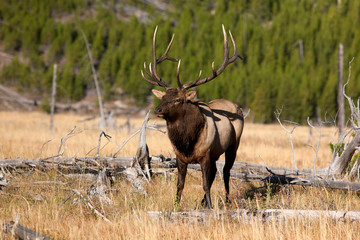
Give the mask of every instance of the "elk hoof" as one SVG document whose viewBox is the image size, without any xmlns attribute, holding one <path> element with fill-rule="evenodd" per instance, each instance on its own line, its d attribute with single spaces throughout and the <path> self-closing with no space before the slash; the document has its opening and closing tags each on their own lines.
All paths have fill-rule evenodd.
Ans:
<svg viewBox="0 0 360 240">
<path fill-rule="evenodd" d="M 226 198 L 225 202 L 227 205 L 231 205 L 232 203 L 232 202 L 226 195 Z"/>
<path fill-rule="evenodd" d="M 206 207 L 208 205 L 207 202 L 206 197 L 204 197 L 201 202 L 201 206 L 204 207 Z"/>
</svg>

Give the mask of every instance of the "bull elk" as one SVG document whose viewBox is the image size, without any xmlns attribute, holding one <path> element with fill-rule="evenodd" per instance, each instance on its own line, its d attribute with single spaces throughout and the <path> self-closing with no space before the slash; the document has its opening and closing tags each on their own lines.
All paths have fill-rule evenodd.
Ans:
<svg viewBox="0 0 360 240">
<path fill-rule="evenodd" d="M 236 49 L 236 45 L 230 30 L 229 33 L 234 49 L 233 57 L 229 57 L 229 50 L 227 34 L 223 25 L 222 27 L 224 38 L 224 58 L 220 67 L 216 71 L 214 67 L 214 61 L 212 64 L 212 74 L 205 78 L 201 78 L 201 70 L 198 77 L 195 81 L 183 85 L 179 80 L 180 60 L 167 55 L 174 39 L 173 35 L 163 55 L 159 58 L 156 57 L 156 42 L 157 26 L 154 32 L 152 49 L 153 48 L 152 62 L 147 70 L 146 64 L 144 62 L 144 70 L 147 76 L 141 71 L 142 77 L 151 84 L 165 88 L 166 92 L 154 89 L 152 91 L 155 96 L 162 101 L 156 108 L 154 113 L 158 116 L 165 119 L 167 124 L 168 135 L 176 155 L 176 160 L 178 171 L 177 193 L 176 198 L 176 204 L 179 204 L 184 186 L 187 169 L 187 165 L 191 163 L 199 163 L 201 166 L 203 182 L 203 188 L 205 193 L 202 204 L 212 208 L 210 193 L 210 189 L 215 177 L 217 171 L 216 162 L 221 154 L 225 153 L 225 164 L 223 170 L 223 176 L 226 194 L 226 200 L 229 201 L 229 185 L 230 171 L 234 162 L 242 133 L 244 124 L 244 120 L 241 108 L 229 101 L 224 99 L 219 99 L 206 103 L 196 99 L 196 91 L 188 89 L 204 84 L 214 79 L 223 72 L 226 67 L 238 58 L 243 59 Z M 178 62 L 176 78 L 178 87 L 172 88 L 158 76 L 157 69 L 157 65 L 166 60 Z"/>
</svg>

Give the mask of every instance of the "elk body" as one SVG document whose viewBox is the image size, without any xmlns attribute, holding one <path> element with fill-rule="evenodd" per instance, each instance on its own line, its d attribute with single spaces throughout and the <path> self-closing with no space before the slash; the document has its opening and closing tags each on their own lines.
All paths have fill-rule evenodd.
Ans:
<svg viewBox="0 0 360 240">
<path fill-rule="evenodd" d="M 216 162 L 221 154 L 225 153 L 225 164 L 223 170 L 223 176 L 226 194 L 226 199 L 228 202 L 230 171 L 234 163 L 244 125 L 244 121 L 242 111 L 236 104 L 224 99 L 219 99 L 206 103 L 196 99 L 196 90 L 186 91 L 189 89 L 200 85 L 212 80 L 222 73 L 228 64 L 234 62 L 238 57 L 242 59 L 236 50 L 236 45 L 230 31 L 229 32 L 234 49 L 234 55 L 229 59 L 229 49 L 226 31 L 222 25 L 224 37 L 224 60 L 220 67 L 215 71 L 213 62 L 212 67 L 212 75 L 201 79 L 201 70 L 198 78 L 194 81 L 185 85 L 181 84 L 179 77 L 180 60 L 167 56 L 174 38 L 174 34 L 164 54 L 159 58 L 156 57 L 156 47 L 155 47 L 157 28 L 155 30 L 153 40 L 153 61 L 149 66 L 149 70 L 144 63 L 144 69 L 147 76 L 142 73 L 143 78 L 151 84 L 163 87 L 167 91 L 162 91 L 154 89 L 152 91 L 157 98 L 161 99 L 161 103 L 156 107 L 155 112 L 156 115 L 165 119 L 167 124 L 168 135 L 175 152 L 178 171 L 178 177 L 176 203 L 180 202 L 181 197 L 184 186 L 187 169 L 187 165 L 191 163 L 197 163 L 201 165 L 203 183 L 203 187 L 205 194 L 202 203 L 212 208 L 210 193 L 210 189 L 215 177 L 217 171 Z M 177 75 L 177 80 L 178 88 L 172 88 L 157 75 L 156 66 L 164 60 L 168 60 L 178 62 Z"/>
</svg>

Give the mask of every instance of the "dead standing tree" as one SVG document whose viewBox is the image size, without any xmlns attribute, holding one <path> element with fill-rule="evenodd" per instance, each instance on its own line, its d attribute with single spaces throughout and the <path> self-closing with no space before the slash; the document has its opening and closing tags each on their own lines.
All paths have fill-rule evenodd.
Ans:
<svg viewBox="0 0 360 240">
<path fill-rule="evenodd" d="M 359 179 L 359 172 L 360 164 L 359 159 L 353 166 L 350 170 L 350 163 L 353 158 L 355 151 L 360 151 L 360 104 L 358 99 L 356 105 L 354 102 L 345 92 L 346 87 L 349 83 L 351 75 L 351 65 L 353 59 L 349 63 L 349 73 L 347 81 L 344 85 L 342 89 L 342 94 L 348 102 L 350 109 L 351 114 L 349 121 L 352 128 L 346 133 L 338 135 L 340 136 L 336 144 L 334 144 L 335 147 L 333 155 L 328 168 L 320 169 L 315 169 L 316 165 L 316 157 L 319 145 L 318 143 L 314 159 L 314 168 L 311 172 L 313 173 L 313 177 L 319 176 L 324 177 L 328 180 L 329 175 L 334 179 L 343 178 L 348 169 L 349 171 L 349 176 L 354 177 L 356 174 Z M 301 175 L 308 175 L 309 169 L 296 169 L 295 155 L 294 154 L 292 139 L 292 132 L 294 131 L 295 127 L 291 130 L 285 128 L 282 124 L 279 118 L 281 111 L 275 113 L 276 117 L 280 124 L 290 135 L 290 140 L 292 145 L 294 165 L 295 167 L 294 171 L 290 171 L 290 169 L 284 170 L 290 175 L 294 175 L 290 172 L 295 172 Z M 321 138 L 321 126 L 317 130 Z M 308 119 L 308 123 L 311 128 L 315 128 L 310 122 Z M 325 171 L 328 174 L 324 175 Z M 270 170 L 274 169 L 272 166 Z"/>
<path fill-rule="evenodd" d="M 343 63 L 344 55 L 343 44 L 339 44 L 338 61 L 338 89 L 337 94 L 338 114 L 338 121 L 339 135 L 342 136 L 344 132 L 345 126 L 345 113 L 344 104 L 343 85 Z"/>
<path fill-rule="evenodd" d="M 100 112 L 100 128 L 106 128 L 105 116 L 103 106 L 101 94 L 96 71 L 94 65 L 90 47 L 85 34 L 83 30 L 81 29 L 80 31 L 82 35 L 86 45 L 87 51 L 89 58 L 92 72 L 96 89 L 99 104 Z"/>
<path fill-rule="evenodd" d="M 351 74 L 351 65 L 353 59 L 349 63 L 349 73 L 347 81 L 344 85 L 343 90 L 343 94 L 347 101 L 350 107 L 351 115 L 349 120 L 352 128 L 350 130 L 344 137 L 340 136 L 344 141 L 346 137 L 349 137 L 349 143 L 345 145 L 343 151 L 339 157 L 339 153 L 331 163 L 329 167 L 329 171 L 334 175 L 339 176 L 344 175 L 349 167 L 349 165 L 355 152 L 355 151 L 359 151 L 360 147 L 360 105 L 358 100 L 356 105 L 353 100 L 346 94 L 345 89 L 348 84 L 350 80 Z M 354 164 L 355 167 L 359 168 L 358 162 L 357 164 Z M 354 171 L 358 172 L 360 169 L 355 169 Z M 337 146 L 340 147 L 340 145 Z"/>
</svg>

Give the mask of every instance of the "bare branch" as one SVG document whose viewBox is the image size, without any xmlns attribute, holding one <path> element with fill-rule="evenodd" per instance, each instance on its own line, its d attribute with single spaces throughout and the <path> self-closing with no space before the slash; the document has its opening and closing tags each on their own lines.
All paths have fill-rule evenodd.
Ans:
<svg viewBox="0 0 360 240">
<path fill-rule="evenodd" d="M 44 143 L 43 144 L 40 150 L 39 155 L 39 160 L 41 158 L 42 150 L 46 144 L 53 140 L 54 139 L 49 139 L 51 140 L 48 140 Z"/>
<path fill-rule="evenodd" d="M 356 107 L 352 99 L 346 94 L 345 89 L 346 87 L 349 83 L 351 75 L 351 63 L 352 63 L 354 59 L 353 57 L 349 63 L 349 72 L 347 81 L 344 85 L 343 90 L 343 94 L 344 96 L 348 101 L 350 107 L 351 113 L 351 123 L 354 128 L 356 128 L 359 126 L 357 125 L 360 121 L 359 104 L 358 102 L 358 107 Z M 357 123 L 354 122 L 356 121 Z M 355 121 L 354 119 L 355 117 Z"/>
<path fill-rule="evenodd" d="M 57 156 L 62 156 L 65 150 L 65 143 L 67 140 L 68 139 L 72 137 L 81 132 L 82 131 L 74 133 L 74 131 L 76 128 L 76 126 L 74 126 L 72 130 L 63 138 L 62 137 L 61 141 L 57 154 Z M 60 154 L 61 148 L 64 146 L 63 152 L 61 153 Z"/>
<path fill-rule="evenodd" d="M 73 189 L 73 193 L 74 191 L 81 199 L 82 200 L 84 201 L 93 212 L 105 220 L 106 222 L 111 223 L 112 223 L 111 221 L 102 214 L 89 202 L 87 198 L 82 195 L 77 189 Z"/>
<path fill-rule="evenodd" d="M 112 136 L 107 135 L 104 131 L 102 131 L 99 136 L 99 139 L 97 149 L 97 156 L 96 154 L 97 158 L 99 156 L 101 141 L 101 137 L 104 136 L 109 142 L 111 137 Z"/>
<path fill-rule="evenodd" d="M 321 140 L 322 135 L 321 134 L 322 123 L 319 124 L 319 128 L 315 128 L 311 123 L 309 117 L 307 119 L 308 124 L 311 128 L 316 130 L 317 131 L 319 136 L 317 146 L 315 151 L 314 160 L 314 168 L 313 177 L 315 177 L 315 173 L 316 165 L 317 156 Z"/>
<path fill-rule="evenodd" d="M 274 113 L 277 120 L 282 128 L 289 134 L 290 138 L 291 148 L 292 146 L 293 160 L 294 168 L 297 169 L 296 164 L 295 154 L 293 142 L 292 134 L 295 129 L 299 124 L 297 123 L 291 122 L 292 124 L 296 124 L 295 125 L 292 129 L 292 130 L 287 129 L 282 123 L 280 119 L 280 116 L 282 112 L 282 108 L 280 109 L 279 109 L 275 112 Z"/>
<path fill-rule="evenodd" d="M 135 132 L 126 140 L 124 142 L 117 150 L 113 155 L 112 157 L 115 158 L 117 155 L 127 143 L 128 142 L 135 136 L 140 132 L 140 129 L 139 129 Z"/>
</svg>

